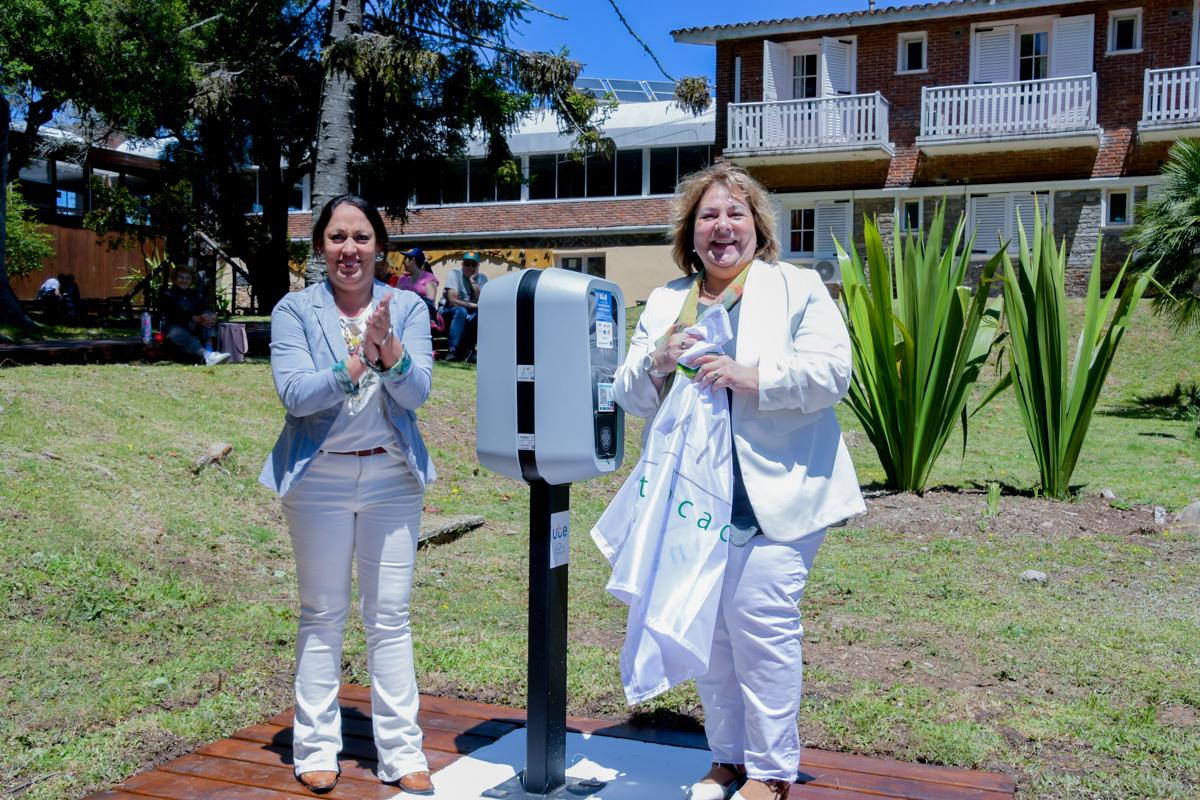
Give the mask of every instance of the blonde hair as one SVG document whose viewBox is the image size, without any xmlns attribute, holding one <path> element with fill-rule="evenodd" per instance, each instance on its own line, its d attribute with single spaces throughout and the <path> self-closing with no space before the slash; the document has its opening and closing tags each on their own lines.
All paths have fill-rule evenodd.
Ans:
<svg viewBox="0 0 1200 800">
<path fill-rule="evenodd" d="M 768 262 L 776 262 L 780 252 L 780 245 L 776 230 L 776 220 L 774 210 L 763 187 L 742 168 L 723 162 L 712 165 L 685 178 L 678 187 L 671 214 L 672 255 L 676 263 L 686 276 L 702 270 L 703 262 L 694 249 L 695 216 L 701 200 L 710 187 L 716 184 L 724 185 L 732 194 L 739 195 L 749 206 L 755 225 L 757 242 L 755 257 Z"/>
</svg>

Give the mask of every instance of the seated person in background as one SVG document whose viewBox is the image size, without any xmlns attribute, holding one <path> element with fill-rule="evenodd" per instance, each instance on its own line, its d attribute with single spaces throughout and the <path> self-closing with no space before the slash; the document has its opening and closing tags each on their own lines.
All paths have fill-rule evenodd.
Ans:
<svg viewBox="0 0 1200 800">
<path fill-rule="evenodd" d="M 60 289 L 66 314 L 68 318 L 74 319 L 78 316 L 81 306 L 81 295 L 79 287 L 74 274 L 66 274 L 60 282 Z"/>
<path fill-rule="evenodd" d="M 391 271 L 390 265 L 385 256 L 382 258 L 376 257 L 374 263 L 375 279 L 388 285 L 393 287 L 397 286 L 398 276 Z"/>
<path fill-rule="evenodd" d="M 477 335 L 477 321 L 479 293 L 487 281 L 487 277 L 479 273 L 480 256 L 477 252 L 469 251 L 463 255 L 462 269 L 452 269 L 447 278 L 447 300 L 450 313 L 450 323 L 447 361 L 474 360 L 473 353 Z"/>
<path fill-rule="evenodd" d="M 40 285 L 36 298 L 45 317 L 48 322 L 54 322 L 61 318 L 65 309 L 65 300 L 62 290 L 62 286 L 68 276 L 59 273 L 56 277 L 49 277 Z"/>
<path fill-rule="evenodd" d="M 229 359 L 229 353 L 214 352 L 211 346 L 216 334 L 217 318 L 215 312 L 207 308 L 198 290 L 194 287 L 196 275 L 194 268 L 188 265 L 179 265 L 174 270 L 173 285 L 162 292 L 159 299 L 159 315 L 162 322 L 165 340 L 169 342 L 189 360 L 200 365 L 213 366 Z"/>
<path fill-rule="evenodd" d="M 420 248 L 414 247 L 404 253 L 404 272 L 394 285 L 400 289 L 414 292 L 424 300 L 429 311 L 432 327 L 442 331 L 443 324 L 436 307 L 439 282 L 434 273 L 428 270 L 425 254 Z"/>
</svg>

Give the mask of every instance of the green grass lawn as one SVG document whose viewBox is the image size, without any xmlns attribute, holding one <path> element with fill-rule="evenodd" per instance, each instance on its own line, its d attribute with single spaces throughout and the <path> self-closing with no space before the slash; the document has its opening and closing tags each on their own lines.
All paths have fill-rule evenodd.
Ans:
<svg viewBox="0 0 1200 800">
<path fill-rule="evenodd" d="M 276 497 L 255 482 L 261 464 L 283 420 L 265 361 L 212 369 L 167 365 L 24 367 L 0 370 L 0 700 L 0 793 L 57 800 L 105 788 L 145 766 L 222 736 L 289 706 L 296 598 L 290 548 Z M 1032 530 L 998 537 L 981 524 L 913 531 L 854 527 L 831 530 L 806 596 L 806 697 L 801 724 L 806 740 L 820 747 L 1010 772 L 1027 798 L 1187 798 L 1200 791 L 1200 537 L 1169 529 L 1117 534 Z M 455 542 L 421 551 L 413 609 L 418 677 L 423 691 L 524 706 L 527 492 L 523 485 L 479 470 L 474 458 L 474 369 L 460 365 L 437 365 L 432 400 L 421 413 L 421 426 L 442 477 L 426 497 L 429 512 L 483 514 L 488 525 Z M 1119 353 L 1075 478 L 1086 494 L 1112 488 L 1122 505 L 1160 504 L 1174 510 L 1200 496 L 1200 441 L 1191 436 L 1195 423 L 1158 412 L 1137 399 L 1169 392 L 1175 383 L 1200 382 L 1200 338 L 1176 339 L 1143 310 Z M 608 566 L 585 534 L 636 459 L 638 426 L 630 422 L 625 469 L 618 475 L 573 486 L 569 698 L 571 714 L 626 717 L 617 664 L 626 609 L 604 592 Z M 962 487 L 995 481 L 1018 490 L 1032 489 L 1037 474 L 1011 398 L 1004 397 L 974 418 L 965 459 L 956 434 L 934 473 L 935 484 Z M 688 684 L 634 710 L 702 716 L 694 689 Z M 367 682 L 361 627 L 354 623 L 344 655 L 346 680 Z M 870 486 L 884 477 L 862 434 L 850 438 L 861 480 Z M 192 459 L 217 440 L 234 445 L 228 464 L 192 474 Z M 1017 576 L 1030 566 L 1052 575 L 1045 585 L 1022 583 Z M 844 407 L 838 411 L 847 430 L 859 429 Z"/>
</svg>

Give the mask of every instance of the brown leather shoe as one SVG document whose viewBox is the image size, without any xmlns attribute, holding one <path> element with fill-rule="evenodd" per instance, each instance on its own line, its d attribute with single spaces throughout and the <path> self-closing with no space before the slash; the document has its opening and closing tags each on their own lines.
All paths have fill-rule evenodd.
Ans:
<svg viewBox="0 0 1200 800">
<path fill-rule="evenodd" d="M 785 780 L 773 779 L 760 781 L 753 779 L 749 779 L 730 800 L 787 800 L 793 783 Z"/>
<path fill-rule="evenodd" d="M 296 776 L 298 781 L 310 791 L 315 794 L 325 794 L 334 789 L 338 781 L 339 774 L 334 771 L 319 770 L 301 773 Z"/>
<path fill-rule="evenodd" d="M 429 771 L 424 770 L 410 773 L 401 777 L 398 782 L 398 786 L 404 791 L 411 794 L 426 795 L 433 794 L 434 788 Z"/>
</svg>

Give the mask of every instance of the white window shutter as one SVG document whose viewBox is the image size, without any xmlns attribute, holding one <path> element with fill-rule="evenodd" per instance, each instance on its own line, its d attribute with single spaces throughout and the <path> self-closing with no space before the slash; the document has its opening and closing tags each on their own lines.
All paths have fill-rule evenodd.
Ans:
<svg viewBox="0 0 1200 800">
<path fill-rule="evenodd" d="M 1072 77 L 1092 74 L 1093 68 L 1094 30 L 1094 15 L 1088 15 L 1056 18 L 1053 23 L 1050 50 L 1050 77 Z"/>
<path fill-rule="evenodd" d="M 791 99 L 791 72 L 785 46 L 774 42 L 764 40 L 763 87 L 763 101 L 771 101 Z"/>
<path fill-rule="evenodd" d="M 853 40 L 846 40 L 828 37 L 823 37 L 821 41 L 821 96 L 825 97 L 852 94 L 852 66 Z"/>
<path fill-rule="evenodd" d="M 976 231 L 973 252 L 994 253 L 999 250 L 1000 241 L 1009 238 L 1008 205 L 1008 196 L 1005 194 L 973 195 L 969 202 L 971 226 Z"/>
<path fill-rule="evenodd" d="M 1031 241 L 1033 236 L 1035 219 L 1035 202 L 1040 212 L 1043 226 L 1049 227 L 1049 194 L 1044 192 L 1038 193 L 1013 193 L 1012 200 L 1014 208 L 1014 218 L 1011 236 L 1012 242 L 1009 250 L 1019 247 L 1019 232 L 1015 220 L 1018 216 L 1025 231 L 1027 239 Z"/>
<path fill-rule="evenodd" d="M 972 52 L 973 83 L 1000 83 L 1013 81 L 1015 77 L 1015 42 L 1015 25 L 1005 25 L 975 30 Z"/>
<path fill-rule="evenodd" d="M 850 246 L 849 238 L 851 205 L 849 201 L 819 201 L 815 206 L 815 250 L 814 254 L 817 258 L 836 257 L 837 251 L 835 240 L 845 249 L 849 250 Z"/>
</svg>

